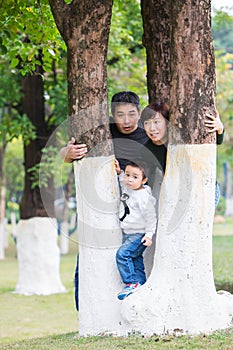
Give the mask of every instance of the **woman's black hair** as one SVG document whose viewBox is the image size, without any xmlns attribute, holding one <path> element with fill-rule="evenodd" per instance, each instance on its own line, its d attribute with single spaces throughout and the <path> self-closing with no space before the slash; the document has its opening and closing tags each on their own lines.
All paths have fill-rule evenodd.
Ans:
<svg viewBox="0 0 233 350">
<path fill-rule="evenodd" d="M 141 114 L 141 121 L 143 125 L 145 121 L 154 117 L 156 113 L 158 113 L 162 114 L 164 118 L 168 121 L 169 121 L 169 107 L 166 103 L 157 101 L 158 102 L 151 103 L 143 109 L 142 113 Z"/>
</svg>

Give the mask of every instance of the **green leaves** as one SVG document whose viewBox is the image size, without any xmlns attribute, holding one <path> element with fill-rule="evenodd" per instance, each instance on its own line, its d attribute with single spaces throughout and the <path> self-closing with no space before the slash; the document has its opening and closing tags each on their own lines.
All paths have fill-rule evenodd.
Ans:
<svg viewBox="0 0 233 350">
<path fill-rule="evenodd" d="M 49 5 L 47 1 L 27 1 L 27 2 L 20 0 L 17 2 L 10 0 L 2 4 L 0 19 L 0 26 L 1 30 L 0 35 L 0 49 L 4 57 L 4 61 L 9 62 L 12 69 L 20 65 L 22 75 L 26 75 L 28 73 L 33 71 L 38 63 L 36 58 L 41 50 L 43 53 L 43 58 L 45 63 L 44 67 L 47 71 L 51 70 L 52 59 L 59 60 L 61 51 L 66 49 L 65 45 L 60 36 L 54 21 Z"/>
</svg>

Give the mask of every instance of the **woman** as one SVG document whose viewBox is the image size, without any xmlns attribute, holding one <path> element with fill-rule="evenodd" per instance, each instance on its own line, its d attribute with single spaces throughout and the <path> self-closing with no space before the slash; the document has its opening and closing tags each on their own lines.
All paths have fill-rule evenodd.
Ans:
<svg viewBox="0 0 233 350">
<path fill-rule="evenodd" d="M 169 107 L 166 103 L 160 102 L 150 103 L 142 112 L 141 121 L 143 126 L 149 139 L 144 145 L 141 150 L 142 158 L 149 164 L 149 184 L 153 189 L 153 193 L 156 198 L 158 198 L 160 188 L 163 176 L 165 172 L 166 166 L 168 135 L 169 111 Z M 205 126 L 208 128 L 208 132 L 217 132 L 217 144 L 221 144 L 223 142 L 224 128 L 216 109 L 214 115 L 206 114 Z M 218 186 L 216 182 L 216 197 L 218 194 Z M 217 206 L 219 198 L 219 195 L 217 201 L 215 197 L 215 205 Z"/>
</svg>

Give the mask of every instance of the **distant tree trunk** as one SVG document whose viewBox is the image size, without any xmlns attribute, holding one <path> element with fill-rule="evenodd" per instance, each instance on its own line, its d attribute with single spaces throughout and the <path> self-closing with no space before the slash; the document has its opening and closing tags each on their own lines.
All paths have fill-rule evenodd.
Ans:
<svg viewBox="0 0 233 350">
<path fill-rule="evenodd" d="M 74 173 L 73 168 L 70 172 L 67 183 L 65 191 L 64 200 L 64 205 L 63 209 L 61 225 L 60 230 L 60 248 L 61 254 L 68 254 L 69 250 L 69 200 L 71 196 L 72 192 L 72 185 L 74 181 Z"/>
<path fill-rule="evenodd" d="M 49 180 L 49 183 L 46 189 L 47 196 L 46 201 L 46 208 L 44 205 L 41 195 L 41 190 L 37 185 L 34 189 L 32 186 L 31 174 L 27 171 L 41 161 L 42 151 L 46 144 L 53 130 L 50 129 L 45 120 L 44 95 L 43 79 L 42 78 L 43 71 L 42 66 L 37 66 L 37 70 L 34 74 L 25 76 L 22 83 L 23 98 L 22 107 L 22 113 L 26 114 L 36 129 L 36 139 L 31 141 L 29 145 L 24 145 L 24 157 L 25 179 L 25 183 L 23 197 L 20 206 L 20 215 L 21 219 L 28 219 L 34 217 L 54 217 L 54 188 L 52 179 Z"/>
<path fill-rule="evenodd" d="M 83 1 L 75 0 L 68 4 L 61 0 L 50 0 L 52 11 L 59 30 L 66 43 L 68 51 L 68 84 L 69 106 L 69 130 L 70 136 L 74 136 L 77 142 L 85 142 L 90 150 L 88 156 L 74 164 L 77 195 L 78 218 L 79 256 L 79 331 L 81 335 L 97 334 L 103 331 L 115 331 L 115 326 L 120 327 L 119 304 L 116 297 L 117 292 L 120 287 L 120 281 L 115 262 L 115 252 L 120 243 L 121 235 L 117 219 L 117 197 L 118 191 L 113 160 L 113 152 L 108 123 L 106 58 L 112 6 L 112 1 Z M 106 282 L 108 286 L 106 294 Z"/>
<path fill-rule="evenodd" d="M 46 295 L 56 293 L 64 292 L 65 289 L 61 282 L 59 269 L 60 263 L 60 254 L 57 242 L 57 224 L 54 212 L 54 191 L 53 180 L 50 179 L 46 188 L 32 187 L 31 173 L 27 170 L 41 162 L 42 150 L 46 145 L 52 132 L 45 119 L 43 78 L 42 77 L 43 71 L 42 66 L 37 66 L 35 74 L 24 76 L 22 83 L 23 100 L 22 103 L 22 113 L 26 114 L 36 129 L 36 139 L 31 141 L 29 145 L 24 144 L 24 155 L 25 183 L 23 196 L 20 206 L 20 215 L 21 219 L 17 227 L 17 254 L 19 265 L 19 275 L 15 293 L 28 295 L 33 294 L 39 294 Z M 37 58 L 42 62 L 42 57 Z"/>
<path fill-rule="evenodd" d="M 214 195 L 216 172 L 216 143 L 215 136 L 207 133 L 204 126 L 204 118 L 205 112 L 211 110 L 214 105 L 215 87 L 214 56 L 211 36 L 210 17 L 211 13 L 210 1 L 194 3 L 190 0 L 179 0 L 172 3 L 170 22 L 171 26 L 170 67 L 171 76 L 170 105 L 171 113 L 169 129 L 170 135 L 166 172 L 160 195 L 159 217 L 154 264 L 150 277 L 144 285 L 134 294 L 125 299 L 122 313 L 128 327 L 135 331 L 148 335 L 159 334 L 193 334 L 212 331 L 230 326 L 232 317 L 233 301 L 232 295 L 226 293 L 217 294 L 215 288 L 212 267 L 212 228 L 214 213 Z M 155 22 L 159 23 L 158 13 L 154 11 Z M 159 65 L 160 61 L 153 64 Z"/>
<path fill-rule="evenodd" d="M 0 148 L 0 260 L 1 260 L 5 258 L 4 245 L 5 226 L 4 222 L 6 214 L 5 206 L 6 200 L 6 179 L 4 170 L 4 166 L 3 164 L 6 146 L 6 142 L 3 140 L 2 144 Z"/>
<path fill-rule="evenodd" d="M 226 195 L 226 208 L 225 215 L 228 216 L 233 216 L 233 188 L 232 177 L 233 173 L 231 167 L 229 163 L 226 163 L 225 166 L 225 177 L 226 191 L 225 189 Z"/>
<path fill-rule="evenodd" d="M 162 0 L 141 0 L 141 8 L 144 32 L 143 35 L 143 43 L 146 49 L 147 59 L 147 85 L 149 98 L 149 102 L 153 102 L 161 99 L 166 102 L 169 102 L 171 77 L 170 72 L 170 37 L 171 33 L 170 28 L 170 12 L 171 10 L 170 1 Z"/>
</svg>

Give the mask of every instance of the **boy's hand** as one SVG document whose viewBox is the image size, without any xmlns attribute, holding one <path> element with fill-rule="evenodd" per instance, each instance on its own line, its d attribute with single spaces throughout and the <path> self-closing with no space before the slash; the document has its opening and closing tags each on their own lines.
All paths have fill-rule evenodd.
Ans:
<svg viewBox="0 0 233 350">
<path fill-rule="evenodd" d="M 119 163 L 115 158 L 114 162 L 115 164 L 115 168 L 118 175 L 120 175 L 122 171 L 120 167 Z"/>
<path fill-rule="evenodd" d="M 210 128 L 209 133 L 213 132 L 217 132 L 218 134 L 222 134 L 224 129 L 223 124 L 221 121 L 218 113 L 216 109 L 216 116 L 210 114 L 206 114 L 205 126 L 209 128 Z"/>
<path fill-rule="evenodd" d="M 148 237 L 144 236 L 141 241 L 143 244 L 143 245 L 148 247 L 152 245 L 152 239 L 151 239 Z"/>
<path fill-rule="evenodd" d="M 61 157 L 65 160 L 63 161 L 70 163 L 74 161 L 74 160 L 78 160 L 86 156 L 87 152 L 87 148 L 86 144 L 75 144 L 75 139 L 73 136 L 69 142 L 68 142 L 67 146 L 63 148 L 60 152 Z"/>
</svg>

